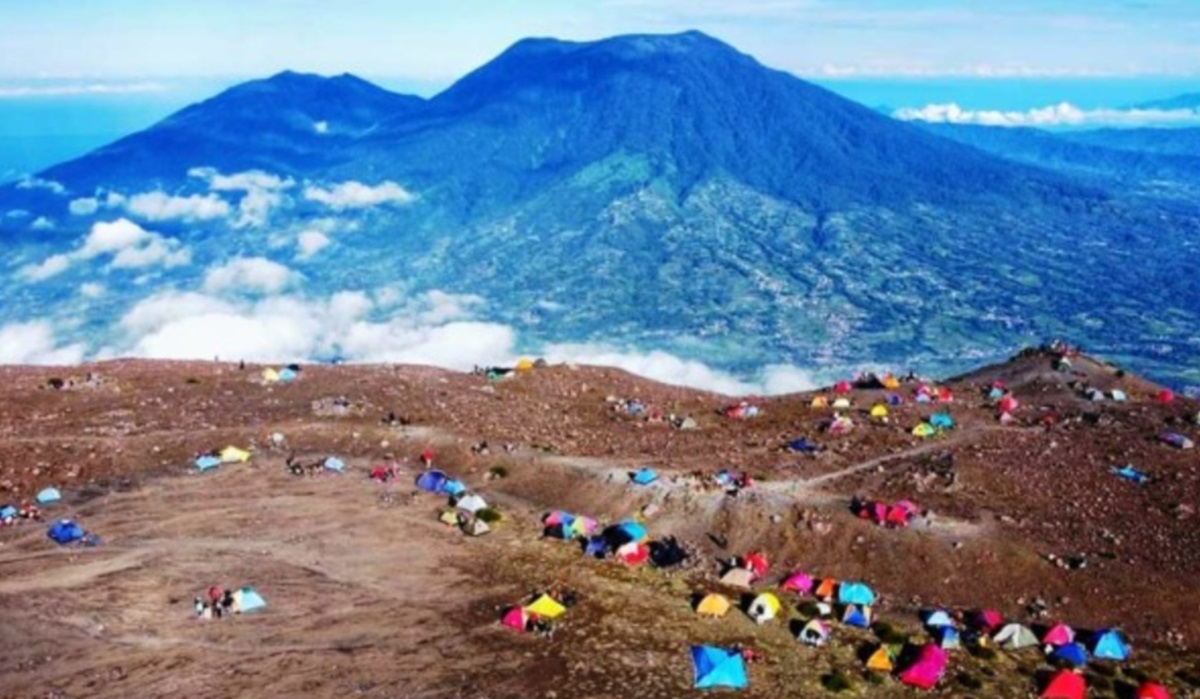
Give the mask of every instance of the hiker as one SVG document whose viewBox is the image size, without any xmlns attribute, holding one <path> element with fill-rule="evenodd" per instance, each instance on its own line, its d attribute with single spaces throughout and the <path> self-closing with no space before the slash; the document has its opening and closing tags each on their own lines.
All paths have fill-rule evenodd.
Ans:
<svg viewBox="0 0 1200 699">
<path fill-rule="evenodd" d="M 434 454 L 431 448 L 427 447 L 420 456 L 422 465 L 427 469 L 431 468 L 433 463 Z"/>
<path fill-rule="evenodd" d="M 304 467 L 299 463 L 294 454 L 290 454 L 285 461 L 285 465 L 289 473 L 294 476 L 304 476 Z"/>
<path fill-rule="evenodd" d="M 206 605 L 201 598 L 197 596 L 198 597 L 194 597 L 193 603 L 194 611 L 197 617 L 203 616 L 206 609 Z"/>
<path fill-rule="evenodd" d="M 221 599 L 220 604 L 225 614 L 231 614 L 233 610 L 234 602 L 232 591 L 226 588 Z"/>
</svg>

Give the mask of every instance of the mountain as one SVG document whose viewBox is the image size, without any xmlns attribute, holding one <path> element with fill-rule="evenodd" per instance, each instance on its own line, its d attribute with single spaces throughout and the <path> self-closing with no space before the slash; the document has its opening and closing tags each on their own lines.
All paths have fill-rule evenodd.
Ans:
<svg viewBox="0 0 1200 699">
<path fill-rule="evenodd" d="M 1137 152 L 1190 157 L 1200 157 L 1200 128 L 1192 127 L 1175 128 L 1098 129 L 1094 130 L 1059 132 L 1062 138 L 1084 144 Z"/>
<path fill-rule="evenodd" d="M 48 169 L 41 176 L 57 181 L 69 182 L 79 189 L 117 185 L 149 187 L 176 183 L 185 177 L 191 164 L 205 163 L 230 171 L 260 169 L 291 174 L 313 171 L 332 163 L 340 147 L 388 118 L 420 109 L 422 98 L 392 93 L 349 74 L 330 78 L 287 71 L 266 79 L 237 85 L 208 100 L 186 108 L 145 130 L 70 162 Z"/>
<path fill-rule="evenodd" d="M 1134 105 L 1134 109 L 1151 110 L 1200 110 L 1200 92 L 1195 93 L 1186 93 L 1165 99 L 1145 102 Z"/>
<path fill-rule="evenodd" d="M 206 183 L 185 173 L 199 166 L 230 173 L 253 167 L 294 179 L 302 186 L 280 191 L 261 226 L 216 219 L 137 219 L 137 209 L 101 209 L 90 215 L 67 214 L 65 198 L 42 192 L 29 213 L 59 223 L 54 233 L 33 235 L 27 217 L 0 220 L 12 243 L 0 259 L 8 317 L 34 317 L 52 305 L 76 313 L 75 336 L 99 346 L 134 347 L 115 322 L 155 288 L 206 290 L 206 271 L 236 255 L 268 257 L 297 273 L 310 300 L 350 289 L 400 288 L 410 295 L 434 289 L 479 299 L 477 316 L 516 329 L 522 350 L 554 343 L 594 343 L 669 351 L 743 373 L 776 362 L 834 370 L 879 361 L 947 371 L 1054 334 L 1071 337 L 1156 375 L 1183 376 L 1196 348 L 1187 329 L 1200 322 L 1200 289 L 1190 282 L 1200 221 L 1195 204 L 1131 190 L 1124 181 L 1016 162 L 890 118 L 758 62 L 706 34 L 690 32 L 664 36 L 636 35 L 583 43 L 541 39 L 523 40 L 428 101 L 393 95 L 356 79 L 285 75 L 237 87 L 94 153 L 40 174 L 79 194 L 101 187 L 131 195 L 148 189 L 201 194 Z M 38 283 L 23 283 L 16 272 L 75 243 L 93 221 L 131 216 L 190 249 L 192 263 L 136 276 L 83 261 Z M 82 302 L 73 290 L 100 273 L 114 280 L 102 302 Z M 326 245 L 313 255 L 295 255 L 296 235 L 321 225 Z M 321 339 L 323 349 L 356 356 L 340 325 Z M 24 189 L 0 188 L 0 208 L 13 209 Z M 245 201 L 219 191 L 209 193 L 241 208 Z M 369 189 L 386 183 L 386 197 Z"/>
</svg>

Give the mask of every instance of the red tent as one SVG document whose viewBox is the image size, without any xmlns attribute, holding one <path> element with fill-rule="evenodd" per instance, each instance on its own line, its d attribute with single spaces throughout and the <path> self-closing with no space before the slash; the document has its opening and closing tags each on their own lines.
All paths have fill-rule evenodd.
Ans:
<svg viewBox="0 0 1200 699">
<path fill-rule="evenodd" d="M 1083 676 L 1068 670 L 1061 670 L 1054 674 L 1040 695 L 1041 699 L 1085 699 L 1086 693 L 1086 684 Z"/>
<path fill-rule="evenodd" d="M 949 388 L 941 388 L 938 393 L 938 400 L 941 402 L 953 402 L 953 395 Z"/>
<path fill-rule="evenodd" d="M 643 564 L 649 556 L 649 549 L 645 544 L 638 542 L 629 542 L 616 550 L 615 557 L 627 565 L 633 566 Z"/>
<path fill-rule="evenodd" d="M 1019 402 L 1013 396 L 1009 395 L 1002 398 L 998 404 L 998 408 L 1001 413 L 1011 413 L 1019 406 Z"/>
<path fill-rule="evenodd" d="M 1135 699 L 1171 699 L 1171 696 L 1164 686 L 1154 681 L 1146 681 L 1139 686 L 1135 693 Z"/>
<path fill-rule="evenodd" d="M 972 617 L 971 621 L 973 626 L 978 630 L 989 634 L 1000 627 L 1003 623 L 1003 617 L 997 610 L 991 609 L 984 609 L 975 613 Z"/>
<path fill-rule="evenodd" d="M 765 553 L 759 552 L 750 552 L 745 556 L 744 561 L 745 567 L 752 572 L 758 578 L 764 578 L 768 572 L 769 564 Z"/>
<path fill-rule="evenodd" d="M 893 506 L 888 508 L 885 523 L 895 526 L 905 527 L 908 525 L 909 513 L 906 509 L 898 506 Z"/>
<path fill-rule="evenodd" d="M 898 676 L 903 683 L 915 687 L 928 690 L 933 688 L 939 680 L 944 672 L 947 661 L 947 653 L 934 643 L 926 643 L 920 650 L 914 662 L 907 666 Z"/>
<path fill-rule="evenodd" d="M 1175 399 L 1175 394 L 1170 389 L 1161 389 L 1156 396 L 1156 400 L 1160 403 L 1172 403 Z"/>
<path fill-rule="evenodd" d="M 834 392 L 838 394 L 845 394 L 850 392 L 852 388 L 850 382 L 844 380 L 837 383 L 834 388 Z"/>
</svg>

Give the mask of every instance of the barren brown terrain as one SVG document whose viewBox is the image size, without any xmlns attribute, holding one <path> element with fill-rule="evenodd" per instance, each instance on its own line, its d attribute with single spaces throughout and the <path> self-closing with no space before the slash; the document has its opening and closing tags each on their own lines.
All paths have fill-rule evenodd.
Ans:
<svg viewBox="0 0 1200 699">
<path fill-rule="evenodd" d="M 1089 666 L 1091 697 L 1124 697 L 1145 676 L 1159 679 L 1178 697 L 1200 697 L 1200 451 L 1173 448 L 1157 439 L 1166 430 L 1200 441 L 1197 400 L 1155 401 L 1159 387 L 1082 356 L 1062 372 L 1049 354 L 1033 352 L 942 384 L 955 392 L 951 404 L 913 403 L 913 386 L 850 392 L 855 429 L 841 436 L 822 430 L 834 411 L 810 406 L 815 392 L 755 400 L 760 417 L 733 421 L 718 411 L 735 399 L 656 383 L 604 368 L 549 366 L 490 384 L 484 377 L 411 366 L 306 366 L 294 383 L 263 385 L 259 367 L 207 362 L 114 361 L 69 368 L 0 367 L 0 504 L 22 505 L 44 486 L 61 488 L 63 503 L 44 509 L 45 522 L 0 527 L 0 697 L 543 697 L 555 699 L 693 696 L 689 644 L 743 644 L 764 656 L 750 667 L 749 697 L 821 697 L 834 673 L 848 681 L 844 696 L 897 697 L 915 694 L 894 679 L 867 673 L 860 655 L 890 631 L 924 639 L 916 612 L 935 605 L 960 610 L 994 607 L 1011 619 L 1035 625 L 1061 620 L 1084 630 L 1118 626 L 1134 645 L 1130 662 Z M 719 620 L 702 620 L 690 608 L 693 594 L 719 589 L 720 562 L 755 548 L 768 553 L 772 567 L 764 591 L 796 568 L 821 577 L 866 581 L 881 595 L 876 610 L 890 629 L 858 630 L 835 623 L 832 644 L 820 649 L 801 646 L 790 630 L 805 600 L 788 594 L 783 619 L 759 626 L 738 610 Z M 541 515 L 557 508 L 612 522 L 640 516 L 653 539 L 674 534 L 692 555 L 683 566 L 661 570 L 584 557 L 576 544 L 542 538 Z M 1050 666 L 1035 648 L 997 655 L 954 650 L 938 696 L 1029 697 Z M 435 465 L 483 496 L 503 517 L 486 536 L 470 538 L 436 520 L 447 500 L 414 489 L 423 450 L 432 449 Z M 518 634 L 498 624 L 501 609 L 556 584 L 579 596 L 549 637 Z M 255 585 L 269 605 L 260 612 L 218 620 L 196 619 L 191 600 L 210 586 Z M 849 511 L 852 496 L 910 500 L 927 512 L 902 529 L 881 528 Z M 59 547 L 45 535 L 49 521 L 71 516 L 103 541 L 93 548 Z M 638 398 L 653 411 L 694 418 L 697 429 L 684 430 L 615 412 L 609 397 Z M 251 450 L 251 462 L 196 472 L 194 455 L 230 444 Z M 283 466 L 290 453 L 308 462 L 333 454 L 346 461 L 346 472 L 294 477 Z M 733 497 L 698 482 L 723 468 L 752 473 L 757 484 Z M 1013 424 L 1001 425 L 985 391 L 999 379 L 1021 400 Z M 923 418 L 944 409 L 958 423 L 952 431 L 925 440 L 910 433 Z M 885 423 L 869 420 L 866 412 L 891 391 L 906 397 Z M 396 462 L 401 476 L 386 485 L 368 479 L 372 466 Z M 663 476 L 651 486 L 631 485 L 627 473 L 651 465 Z M 792 454 L 780 447 L 803 436 L 823 447 L 817 455 Z M 1127 402 L 1086 400 L 1088 387 L 1125 390 Z M 1128 463 L 1151 477 L 1139 486 L 1110 472 Z M 52 378 L 72 379 L 61 391 L 48 386 Z"/>
</svg>

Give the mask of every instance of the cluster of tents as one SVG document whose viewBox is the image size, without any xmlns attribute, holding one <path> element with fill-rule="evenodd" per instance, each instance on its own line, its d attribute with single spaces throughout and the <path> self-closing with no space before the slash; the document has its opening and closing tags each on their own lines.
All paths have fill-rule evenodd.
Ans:
<svg viewBox="0 0 1200 699">
<path fill-rule="evenodd" d="M 882 501 L 868 500 L 861 500 L 855 497 L 851 503 L 851 510 L 858 518 L 869 520 L 880 526 L 893 527 L 907 527 L 909 523 L 919 512 L 919 508 L 909 500 L 900 500 L 890 505 Z"/>
<path fill-rule="evenodd" d="M 478 494 L 469 491 L 461 481 L 452 478 L 440 470 L 431 469 L 420 473 L 414 481 L 419 490 L 429 493 L 447 496 L 449 500 L 449 507 L 441 511 L 438 516 L 439 521 L 450 526 L 458 527 L 464 533 L 470 536 L 480 536 L 491 531 L 490 525 L 482 518 L 481 513 L 491 509 L 487 502 Z"/>
<path fill-rule="evenodd" d="M 952 416 L 947 412 L 936 412 L 912 429 L 912 435 L 924 438 L 936 436 L 954 428 L 956 424 Z"/>
<path fill-rule="evenodd" d="M 746 401 L 742 401 L 737 404 L 727 406 L 721 410 L 722 415 L 729 419 L 739 420 L 752 419 L 758 417 L 762 412 L 759 406 Z"/>
<path fill-rule="evenodd" d="M 214 450 L 197 456 L 193 462 L 198 471 L 203 472 L 224 464 L 245 463 L 251 459 L 252 455 L 249 451 L 231 445 L 219 450 Z"/>
<path fill-rule="evenodd" d="M 298 379 L 302 368 L 296 364 L 291 364 L 287 366 L 279 368 L 264 368 L 260 375 L 263 384 L 285 383 L 289 383 Z"/>
</svg>

